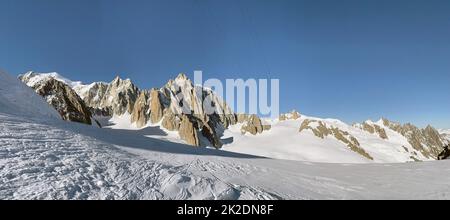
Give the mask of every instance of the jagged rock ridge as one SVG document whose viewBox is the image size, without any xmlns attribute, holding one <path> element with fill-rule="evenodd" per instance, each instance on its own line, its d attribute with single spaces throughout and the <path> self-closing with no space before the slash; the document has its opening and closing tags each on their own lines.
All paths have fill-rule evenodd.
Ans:
<svg viewBox="0 0 450 220">
<path fill-rule="evenodd" d="M 32 88 L 48 102 L 51 105 L 55 108 L 64 120 L 72 121 L 82 123 L 88 124 L 92 124 L 91 117 L 91 113 L 89 109 L 75 91 L 70 87 L 66 84 L 53 78 L 48 76 L 42 77 L 38 80 L 32 80 L 37 75 L 33 72 L 29 72 L 29 73 L 19 76 L 19 79 Z"/>
<path fill-rule="evenodd" d="M 239 124 L 241 133 L 245 135 L 257 135 L 271 129 L 271 124 L 255 115 L 235 114 L 221 98 L 214 94 L 211 89 L 193 85 L 192 81 L 183 74 L 179 74 L 176 78 L 167 82 L 162 88 L 146 90 L 140 90 L 128 79 L 124 80 L 117 76 L 110 84 L 101 82 L 84 85 L 78 82 L 72 82 L 54 74 L 41 74 L 29 73 L 27 77 L 21 76 L 22 80 L 32 87 L 50 82 L 51 86 L 38 93 L 45 97 L 52 97 L 54 90 L 58 94 L 62 94 L 54 101 L 48 102 L 56 108 L 65 120 L 76 121 L 84 123 L 90 123 L 91 114 L 95 116 L 108 116 L 130 114 L 131 122 L 139 128 L 151 125 L 158 125 L 170 131 L 177 131 L 181 139 L 192 146 L 213 146 L 219 149 L 223 144 L 221 138 L 225 130 L 231 125 Z M 351 126 L 363 132 L 395 145 L 410 156 L 412 160 L 436 159 L 448 140 L 435 129 L 430 126 L 424 129 L 420 129 L 410 124 L 402 125 L 384 120 L 376 123 L 369 121 Z M 305 122 L 299 112 L 293 111 L 286 114 L 281 114 L 278 120 L 281 123 L 288 120 L 294 122 L 299 120 L 300 131 L 311 130 L 315 136 L 322 139 L 329 136 L 339 141 L 353 151 L 369 159 L 373 158 L 370 150 L 371 142 L 364 141 L 364 137 L 344 126 L 337 126 L 324 120 L 311 120 Z M 392 131 L 406 138 L 408 140 L 399 144 L 392 139 Z M 205 100 L 210 102 L 215 113 L 210 114 L 203 104 Z M 61 104 L 61 100 L 69 100 L 69 103 Z"/>
<path fill-rule="evenodd" d="M 370 160 L 373 160 L 373 157 L 362 148 L 358 140 L 348 132 L 342 130 L 335 126 L 329 125 L 325 122 L 317 120 L 309 119 L 304 119 L 299 129 L 299 133 L 305 130 L 311 130 L 314 134 L 316 136 L 322 139 L 328 136 L 332 136 L 338 140 L 346 145 L 351 150 L 365 157 Z"/>
<path fill-rule="evenodd" d="M 385 129 L 378 125 L 370 121 L 366 121 L 361 124 L 355 124 L 354 126 L 359 128 L 370 133 L 371 134 L 375 134 L 379 136 L 380 138 L 385 139 L 389 139 L 389 138 L 386 133 Z"/>
<path fill-rule="evenodd" d="M 406 137 L 413 148 L 419 151 L 424 155 L 429 158 L 436 158 L 442 151 L 444 147 L 446 141 L 440 133 L 436 129 L 429 125 L 425 128 L 421 129 L 409 123 L 403 125 L 399 123 L 393 122 L 386 119 L 382 119 L 384 126 L 388 127 L 393 130 L 401 134 Z"/>
<path fill-rule="evenodd" d="M 72 90 L 71 95 L 78 94 L 78 103 L 84 106 L 82 112 L 87 113 L 89 117 L 92 115 L 96 116 L 109 117 L 116 115 L 131 114 L 131 123 L 133 123 L 139 128 L 152 124 L 160 124 L 164 128 L 171 131 L 178 131 L 180 138 L 190 145 L 197 146 L 203 146 L 210 145 L 220 149 L 222 145 L 220 137 L 224 129 L 237 123 L 237 117 L 220 96 L 219 98 L 211 89 L 196 86 L 189 80 L 185 74 L 179 74 L 174 80 L 170 80 L 161 89 L 140 90 L 132 83 L 130 79 L 122 79 L 118 76 L 109 83 L 97 82 L 87 85 L 83 85 L 78 82 L 75 84 L 68 80 L 56 74 L 33 74 L 28 80 L 35 82 L 40 82 L 44 75 L 59 85 L 60 85 Z M 246 116 L 245 125 L 243 125 L 243 130 L 249 130 L 250 133 L 255 135 L 271 128 L 267 125 L 262 125 L 261 120 L 256 116 Z M 214 111 L 211 113 L 203 105 L 206 99 Z M 81 121 L 77 118 L 67 118 L 67 120 Z M 68 85 L 74 85 L 73 89 Z"/>
</svg>

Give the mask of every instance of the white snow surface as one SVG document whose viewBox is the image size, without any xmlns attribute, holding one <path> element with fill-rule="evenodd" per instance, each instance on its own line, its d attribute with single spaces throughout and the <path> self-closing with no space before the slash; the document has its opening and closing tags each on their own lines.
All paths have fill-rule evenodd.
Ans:
<svg viewBox="0 0 450 220">
<path fill-rule="evenodd" d="M 232 125 L 229 130 L 225 130 L 223 139 L 233 138 L 233 142 L 223 146 L 223 149 L 227 151 L 251 154 L 272 158 L 303 161 L 324 162 L 366 163 L 370 163 L 369 160 L 353 152 L 337 140 L 331 137 L 327 137 L 323 140 L 318 138 L 310 131 L 299 133 L 301 120 L 290 120 L 280 122 L 273 124 L 271 129 L 255 136 L 250 134 L 243 135 L 240 131 L 242 124 Z"/>
<path fill-rule="evenodd" d="M 446 142 L 450 144 L 450 129 L 440 129 L 438 130 L 440 134 L 444 136 L 444 138 L 448 141 Z"/>
<path fill-rule="evenodd" d="M 448 136 L 450 136 L 450 129 L 438 129 L 438 132 L 441 134 Z"/>
<path fill-rule="evenodd" d="M 99 83 L 108 84 L 104 82 L 96 82 L 89 84 L 85 84 L 80 81 L 73 81 L 63 76 L 56 72 L 45 73 L 41 73 L 30 71 L 22 75 L 23 76 L 29 78 L 29 80 L 26 84 L 30 87 L 32 87 L 37 83 L 47 79 L 52 78 L 59 81 L 64 83 L 70 87 L 83 99 L 86 93 L 95 85 Z"/>
<path fill-rule="evenodd" d="M 425 161 L 429 160 L 419 152 L 412 147 L 404 136 L 384 126 L 381 121 L 376 122 L 366 121 L 370 124 L 376 124 L 385 129 L 389 138 L 385 140 L 381 138 L 376 134 L 371 134 L 359 128 L 349 125 L 337 119 L 324 119 L 306 116 L 302 115 L 299 119 L 282 121 L 276 120 L 267 120 L 267 123 L 273 125 L 271 129 L 255 136 L 248 134 L 243 135 L 240 130 L 241 124 L 234 125 L 224 132 L 224 140 L 233 138 L 233 142 L 224 145 L 223 149 L 228 151 L 262 156 L 271 158 L 314 162 L 337 163 L 397 163 L 415 161 L 410 157 L 413 155 L 418 159 Z M 329 127 L 333 126 L 347 132 L 358 140 L 362 148 L 374 158 L 374 160 L 370 160 L 349 149 L 343 142 L 341 142 L 331 135 L 322 139 L 314 135 L 311 130 L 298 131 L 302 123 L 305 119 L 322 121 Z M 313 127 L 317 126 L 317 122 L 309 124 Z M 413 154 L 415 151 L 417 155 Z"/>
<path fill-rule="evenodd" d="M 31 71 L 28 72 L 23 75 L 26 77 L 30 77 L 30 81 L 26 84 L 31 87 L 36 83 L 40 82 L 41 81 L 46 79 L 44 78 L 53 78 L 66 84 L 70 87 L 73 88 L 82 86 L 86 86 L 79 81 L 73 81 L 66 78 L 55 72 L 45 73 L 38 73 Z"/>
<path fill-rule="evenodd" d="M 21 82 L 16 78 L 0 70 L 0 112 L 4 113 L 15 114 L 38 117 L 43 116 L 43 117 L 60 118 L 59 114 L 40 96 L 34 91 L 30 88 Z"/>
<path fill-rule="evenodd" d="M 63 121 L 44 122 L 35 119 L 0 113 L 0 199 L 431 199 L 450 199 L 450 161 L 395 164 L 327 164 L 256 158 L 244 155 L 206 149 L 194 149 L 184 145 L 176 144 L 116 130 L 101 129 Z"/>
<path fill-rule="evenodd" d="M 185 145 L 148 137 L 155 131 L 142 129 L 137 132 L 126 129 L 103 129 L 60 120 L 50 106 L 31 90 L 9 75 L 0 72 L 0 199 L 450 199 L 450 161 L 439 161 L 416 163 L 390 164 L 338 164 L 292 161 L 263 158 L 242 154 L 203 148 L 193 148 Z M 345 153 L 341 153 L 342 157 L 350 157 Z"/>
</svg>

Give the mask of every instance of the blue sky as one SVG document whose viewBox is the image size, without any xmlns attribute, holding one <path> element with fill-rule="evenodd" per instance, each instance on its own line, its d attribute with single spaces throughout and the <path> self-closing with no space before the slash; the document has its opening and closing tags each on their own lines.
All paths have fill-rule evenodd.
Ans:
<svg viewBox="0 0 450 220">
<path fill-rule="evenodd" d="M 430 123 L 438 127 L 450 128 L 450 2 L 433 0 L 353 0 L 308 0 L 244 0 L 239 1 L 211 0 L 104 0 L 0 0 L 0 67 L 10 73 L 17 74 L 30 70 L 43 72 L 56 71 L 71 79 L 87 82 L 100 81 L 110 81 L 116 75 L 132 79 L 141 88 L 159 87 L 180 72 L 185 72 L 192 77 L 194 70 L 204 70 L 204 78 L 280 78 L 281 111 L 297 109 L 302 113 L 315 116 L 339 118 L 347 122 L 363 121 L 370 118 L 375 120 L 382 116 L 402 122 L 412 122 L 422 126 Z"/>
</svg>

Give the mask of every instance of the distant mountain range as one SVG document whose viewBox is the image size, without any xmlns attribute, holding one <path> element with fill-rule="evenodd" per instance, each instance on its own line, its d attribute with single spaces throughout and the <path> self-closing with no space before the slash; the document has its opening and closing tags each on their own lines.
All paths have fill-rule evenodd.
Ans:
<svg viewBox="0 0 450 220">
<path fill-rule="evenodd" d="M 33 89 L 58 111 L 64 120 L 96 125 L 102 127 L 121 116 L 126 116 L 128 125 L 137 129 L 149 127 L 158 127 L 164 132 L 176 132 L 178 140 L 194 146 L 221 148 L 225 150 L 275 158 L 321 162 L 346 163 L 401 162 L 435 160 L 450 141 L 450 130 L 438 130 L 430 126 L 422 129 L 409 123 L 403 125 L 383 118 L 375 122 L 370 120 L 360 123 L 349 125 L 337 119 L 325 119 L 306 116 L 295 111 L 281 115 L 276 119 L 262 119 L 255 115 L 239 114 L 233 112 L 227 104 L 210 89 L 196 86 L 183 73 L 160 88 L 144 89 L 137 88 L 130 79 L 115 78 L 110 83 L 100 82 L 85 84 L 67 79 L 57 73 L 43 73 L 29 72 L 19 76 L 20 80 Z M 205 97 L 211 97 L 216 110 L 215 114 L 207 115 L 202 104 Z M 179 103 L 188 104 L 193 114 L 184 114 Z"/>
</svg>

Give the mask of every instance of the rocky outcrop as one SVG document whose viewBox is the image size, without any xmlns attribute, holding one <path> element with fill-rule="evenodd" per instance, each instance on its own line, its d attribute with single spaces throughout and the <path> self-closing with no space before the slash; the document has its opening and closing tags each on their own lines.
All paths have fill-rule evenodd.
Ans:
<svg viewBox="0 0 450 220">
<path fill-rule="evenodd" d="M 365 122 L 360 125 L 355 125 L 355 127 L 358 127 L 365 131 L 369 132 L 371 134 L 375 134 L 379 136 L 380 138 L 385 139 L 389 139 L 389 138 L 386 133 L 386 130 L 380 126 L 374 123 L 369 121 L 370 122 Z"/>
<path fill-rule="evenodd" d="M 92 116 L 97 117 L 111 117 L 113 114 L 111 109 L 109 108 L 96 108 L 88 107 L 92 115 Z"/>
<path fill-rule="evenodd" d="M 201 88 L 193 86 L 192 82 L 182 73 L 174 80 L 170 80 L 166 86 L 162 90 L 153 89 L 148 92 L 142 92 L 136 101 L 132 116 L 132 121 L 137 121 L 136 125 L 139 127 L 144 126 L 148 119 L 153 124 L 161 122 L 161 126 L 166 129 L 172 131 L 178 131 L 180 138 L 190 145 L 195 146 L 211 145 L 217 148 L 223 146 L 216 130 L 221 126 L 228 126 L 229 123 L 233 123 L 233 119 L 225 116 L 221 117 L 216 113 L 210 115 L 206 114 L 201 103 L 203 97 L 198 95 L 202 93 Z M 187 114 L 181 109 L 186 102 L 192 114 Z M 207 140 L 207 143 L 203 140 Z"/>
<path fill-rule="evenodd" d="M 259 134 L 262 133 L 263 129 L 261 121 L 256 115 L 253 115 L 249 116 L 245 123 L 241 128 L 242 133 L 244 134 L 248 132 L 249 133 L 253 135 Z"/>
<path fill-rule="evenodd" d="M 351 150 L 361 155 L 370 160 L 373 160 L 373 157 L 366 152 L 360 145 L 359 141 L 347 131 L 344 131 L 336 127 L 327 125 L 326 122 L 320 121 L 319 120 L 305 119 L 302 123 L 299 129 L 299 132 L 302 132 L 306 130 L 311 130 L 316 137 L 323 139 L 328 136 L 332 136 L 339 141 L 343 143 Z"/>
<path fill-rule="evenodd" d="M 427 126 L 425 129 L 421 129 L 409 123 L 403 125 L 399 123 L 393 122 L 386 119 L 382 119 L 383 121 L 383 125 L 399 133 L 405 137 L 414 149 L 422 153 L 426 158 L 432 158 L 436 159 L 438 155 L 442 152 L 445 144 L 445 140 L 439 133 L 436 129 L 431 126 Z"/>
<path fill-rule="evenodd" d="M 386 133 L 386 130 L 377 125 L 373 126 L 375 127 L 375 131 L 379 136 L 380 138 L 385 139 L 389 139 Z"/>
<path fill-rule="evenodd" d="M 361 155 L 367 158 L 368 159 L 373 160 L 373 157 L 368 154 L 363 148 L 361 148 L 359 141 L 353 136 L 348 133 L 349 132 L 343 131 L 335 127 L 334 127 L 332 128 L 331 129 L 333 134 L 335 138 L 347 145 L 352 151 L 356 152 Z"/>
<path fill-rule="evenodd" d="M 220 140 L 221 130 L 231 125 L 236 123 L 236 117 L 231 110 L 222 99 L 215 95 L 212 90 L 193 85 L 192 81 L 188 79 L 185 74 L 179 74 L 174 80 L 170 80 L 164 87 L 159 90 L 154 90 L 151 96 L 151 116 L 153 122 L 161 121 L 161 126 L 169 130 L 178 130 L 181 138 L 190 144 L 195 143 L 195 146 L 211 145 L 219 149 L 222 145 Z M 197 132 L 195 133 L 189 129 L 186 133 L 186 127 L 190 127 L 186 119 L 187 118 Z M 214 111 L 210 113 L 209 109 L 205 109 L 204 102 L 209 103 Z M 208 144 L 201 140 L 207 140 Z M 204 139 L 198 138 L 199 136 L 204 137 Z"/>
<path fill-rule="evenodd" d="M 270 131 L 268 130 L 272 129 L 272 125 L 267 124 L 263 124 L 263 131 Z"/>
<path fill-rule="evenodd" d="M 204 137 L 215 147 L 217 148 L 221 148 L 222 146 L 220 139 L 217 134 L 216 129 L 214 129 L 215 126 L 213 122 L 211 121 L 207 121 L 209 122 L 204 123 L 201 128 L 201 132 Z"/>
<path fill-rule="evenodd" d="M 241 130 L 242 133 L 244 134 L 249 133 L 253 135 L 260 134 L 264 131 L 266 130 L 270 130 L 272 126 L 268 125 L 264 125 L 259 117 L 255 115 L 250 115 L 242 116 L 241 114 L 240 118 L 242 122 L 243 120 L 244 125 L 242 125 Z"/>
<path fill-rule="evenodd" d="M 168 109 L 165 109 L 164 112 L 165 112 L 164 115 L 162 122 L 162 127 L 170 131 L 175 131 L 179 130 L 181 122 L 181 119 L 173 113 Z"/>
<path fill-rule="evenodd" d="M 305 130 L 311 130 L 314 134 L 316 136 L 322 139 L 331 134 L 331 131 L 329 130 L 324 122 L 315 120 L 305 119 L 302 123 L 299 129 L 299 132 L 301 132 Z"/>
<path fill-rule="evenodd" d="M 153 123 L 157 123 L 162 120 L 164 109 L 164 107 L 161 101 L 160 94 L 157 90 L 152 89 L 150 93 L 150 97 L 151 101 L 150 108 L 151 108 L 150 113 L 151 122 Z"/>
<path fill-rule="evenodd" d="M 192 121 L 190 119 L 187 115 L 182 115 L 178 133 L 179 133 L 180 138 L 181 138 L 186 141 L 187 144 L 194 146 L 200 146 L 200 143 L 198 131 L 196 128 L 196 124 Z"/>
<path fill-rule="evenodd" d="M 103 105 L 102 101 L 106 95 L 106 91 L 108 90 L 109 85 L 108 83 L 100 82 L 96 82 L 89 85 L 83 86 L 79 86 L 75 88 L 74 89 L 81 98 L 82 98 L 86 105 L 93 109 L 107 109 L 112 110 L 110 106 Z"/>
<path fill-rule="evenodd" d="M 221 148 L 223 144 L 220 140 L 219 135 L 217 131 L 219 129 L 217 124 L 215 124 L 214 120 L 210 120 L 211 117 L 206 116 L 203 120 L 193 115 L 184 115 L 186 114 L 177 115 L 170 111 L 170 109 L 165 109 L 163 118 L 161 124 L 165 129 L 172 131 L 178 131 L 180 138 L 184 140 L 188 144 L 194 146 L 203 146 L 208 145 L 212 146 L 216 148 Z M 204 136 L 204 139 L 200 138 Z"/>
<path fill-rule="evenodd" d="M 236 115 L 237 121 L 239 123 L 243 123 L 247 121 L 249 117 L 249 116 L 248 114 L 244 114 L 240 113 Z"/>
<path fill-rule="evenodd" d="M 144 91 L 141 91 L 134 105 L 131 116 L 131 123 L 135 123 L 137 127 L 142 127 L 146 125 L 149 119 L 150 111 L 149 95 L 148 91 L 142 90 Z"/>
<path fill-rule="evenodd" d="M 75 90 L 83 100 L 87 106 L 93 109 L 108 109 L 113 113 L 110 115 L 122 115 L 126 113 L 132 114 L 136 100 L 140 94 L 138 88 L 128 79 L 124 80 L 117 76 L 114 80 L 109 83 L 97 82 L 93 83 L 89 85 L 77 86 Z"/>
<path fill-rule="evenodd" d="M 450 152 L 449 147 L 448 145 L 444 147 L 442 151 L 437 157 L 438 160 L 442 160 L 450 158 Z"/>
<path fill-rule="evenodd" d="M 444 145 L 444 141 L 441 136 L 439 132 L 434 128 L 430 125 L 429 125 L 424 129 L 422 129 L 422 133 L 426 142 L 423 142 L 427 144 L 427 146 L 438 146 L 443 148 L 445 144 Z M 430 153 L 434 154 L 439 152 L 439 150 L 433 151 L 435 150 L 431 149 Z"/>
<path fill-rule="evenodd" d="M 131 114 L 133 110 L 135 102 L 138 96 L 139 92 L 137 87 L 128 79 L 124 80 L 117 76 L 108 86 L 102 99 L 100 103 L 100 107 L 110 107 L 115 115 L 122 115 L 125 113 Z"/>
<path fill-rule="evenodd" d="M 294 110 L 289 113 L 284 114 L 280 114 L 279 119 L 279 121 L 292 120 L 296 120 L 300 118 L 301 117 L 300 113 Z"/>
<path fill-rule="evenodd" d="M 89 108 L 85 105 L 83 101 L 73 89 L 64 83 L 55 79 L 51 77 L 44 77 L 38 80 L 34 79 L 32 74 L 28 74 L 19 77 L 19 79 L 35 90 L 37 94 L 41 95 L 46 101 L 56 109 L 64 120 L 82 123 L 92 125 L 91 117 L 91 113 Z"/>
<path fill-rule="evenodd" d="M 214 118 L 215 122 L 222 124 L 226 128 L 230 125 L 236 123 L 236 119 L 234 114 L 227 104 L 210 89 L 198 86 L 194 86 L 191 80 L 188 79 L 186 75 L 181 73 L 173 80 L 171 80 L 161 89 L 160 94 L 161 102 L 171 110 L 175 114 L 188 114 L 200 119 L 203 119 L 205 115 L 214 115 L 219 116 Z M 203 105 L 205 104 L 207 108 Z"/>
</svg>

